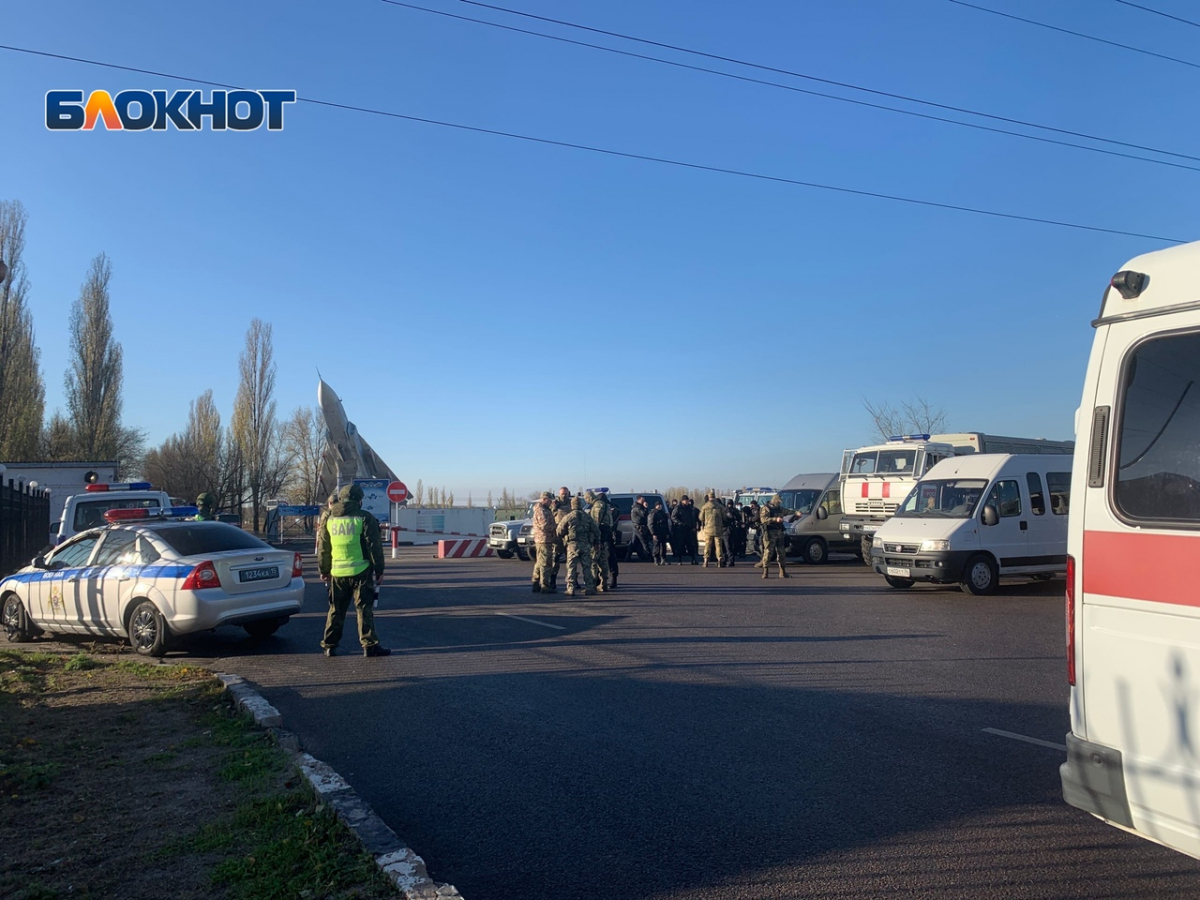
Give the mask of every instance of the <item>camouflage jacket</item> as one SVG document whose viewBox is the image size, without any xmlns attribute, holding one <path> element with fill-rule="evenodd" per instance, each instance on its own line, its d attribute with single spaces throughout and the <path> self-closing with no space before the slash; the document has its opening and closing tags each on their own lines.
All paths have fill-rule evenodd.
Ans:
<svg viewBox="0 0 1200 900">
<path fill-rule="evenodd" d="M 539 503 L 535 506 L 532 518 L 532 533 L 536 544 L 554 543 L 556 538 L 556 524 L 553 506 Z"/>
<path fill-rule="evenodd" d="M 726 510 L 723 504 L 708 499 L 700 509 L 699 518 L 705 537 L 724 537 L 727 533 L 727 525 Z"/>
<path fill-rule="evenodd" d="M 781 534 L 784 529 L 783 521 L 795 514 L 793 510 L 780 507 L 773 507 L 769 504 L 760 508 L 759 517 L 762 529 L 769 534 Z"/>
<path fill-rule="evenodd" d="M 600 532 L 599 527 L 587 513 L 581 509 L 570 511 L 560 522 L 557 529 L 558 537 L 568 543 L 583 543 L 591 545 L 597 544 L 600 539 Z"/>
<path fill-rule="evenodd" d="M 607 534 L 610 541 L 612 529 L 615 523 L 614 510 L 604 494 L 599 494 L 589 510 L 589 514 L 598 527 L 602 538 Z"/>
</svg>

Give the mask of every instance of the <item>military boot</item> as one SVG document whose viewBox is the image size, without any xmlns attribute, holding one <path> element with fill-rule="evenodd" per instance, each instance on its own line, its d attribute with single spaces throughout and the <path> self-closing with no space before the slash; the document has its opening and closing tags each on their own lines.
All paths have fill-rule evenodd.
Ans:
<svg viewBox="0 0 1200 900">
<path fill-rule="evenodd" d="M 539 582 L 532 582 L 532 593 L 541 593 L 542 589 Z"/>
<path fill-rule="evenodd" d="M 790 576 L 787 572 L 785 568 L 781 566 L 780 569 L 780 578 L 790 578 Z"/>
</svg>

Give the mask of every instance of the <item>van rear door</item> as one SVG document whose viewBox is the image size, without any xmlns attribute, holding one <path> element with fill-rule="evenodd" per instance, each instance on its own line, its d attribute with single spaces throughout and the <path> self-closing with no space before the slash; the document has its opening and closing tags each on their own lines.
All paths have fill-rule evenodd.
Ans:
<svg viewBox="0 0 1200 900">
<path fill-rule="evenodd" d="M 1195 561 L 1200 545 L 1200 309 L 1099 325 L 1079 425 L 1088 447 L 1078 455 L 1073 480 L 1075 509 L 1070 526 L 1070 549 L 1077 562 L 1075 629 L 1076 682 L 1072 692 L 1073 734 L 1092 744 L 1118 752 L 1108 765 L 1123 778 L 1129 821 L 1115 813 L 1077 797 L 1071 802 L 1193 856 L 1200 856 L 1200 807 L 1195 786 L 1200 782 L 1200 585 Z"/>
</svg>

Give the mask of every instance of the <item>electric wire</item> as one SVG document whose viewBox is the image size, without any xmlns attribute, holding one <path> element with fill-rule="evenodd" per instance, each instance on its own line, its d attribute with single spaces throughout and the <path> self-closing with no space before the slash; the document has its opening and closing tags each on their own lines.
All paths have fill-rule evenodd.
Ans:
<svg viewBox="0 0 1200 900">
<path fill-rule="evenodd" d="M 1088 232 L 1138 238 L 1175 244 L 1187 243 L 1186 239 L 1096 226 L 898 195 L 679 160 L 481 127 L 297 95 L 297 101 L 325 107 L 523 141 L 543 145 L 585 151 L 596 154 L 669 166 L 814 189 L 1007 220 L 1046 225 Z M 0 44 L 0 50 L 78 63 L 98 67 L 235 90 L 247 90 L 241 86 L 166 72 L 10 45 Z"/>
<path fill-rule="evenodd" d="M 398 0 L 379 0 L 385 4 L 526 35 L 588 48 L 692 71 L 711 74 L 747 83 L 774 88 L 849 104 L 987 132 L 1001 134 L 1042 143 L 1191 171 L 1200 172 L 1200 167 L 1047 137 L 1032 135 L 993 126 L 961 121 L 941 116 L 909 110 L 737 74 L 587 42 L 461 15 Z"/>
<path fill-rule="evenodd" d="M 1173 20 L 1185 24 L 1195 27 L 1200 27 L 1200 22 L 1193 21 L 1147 6 L 1127 0 L 1114 0 L 1114 2 Z"/>
<path fill-rule="evenodd" d="M 1200 161 L 1200 156 L 1167 150 L 1087 133 L 971 109 L 820 77 L 782 68 L 712 53 L 544 16 L 476 0 L 458 0 L 462 3 L 485 9 L 665 49 L 797 78 L 846 89 L 939 109 L 1090 140 L 1196 161 Z"/>
<path fill-rule="evenodd" d="M 1190 61 L 1149 50 L 1072 30 L 978 5 L 962 0 L 946 0 L 953 4 L 1054 31 L 1172 62 L 1193 68 L 1200 69 L 1200 63 Z"/>
</svg>

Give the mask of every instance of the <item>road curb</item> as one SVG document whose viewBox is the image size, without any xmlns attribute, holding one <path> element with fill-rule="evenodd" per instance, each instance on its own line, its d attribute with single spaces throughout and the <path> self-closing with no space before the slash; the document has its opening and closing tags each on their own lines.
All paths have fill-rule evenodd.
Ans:
<svg viewBox="0 0 1200 900">
<path fill-rule="evenodd" d="M 358 839 L 382 871 L 396 886 L 407 900 L 463 900 L 454 885 L 436 883 L 429 877 L 424 861 L 385 824 L 342 777 L 327 764 L 304 752 L 296 735 L 282 728 L 282 715 L 240 676 L 218 673 L 216 677 L 222 682 L 237 708 L 251 715 L 256 724 L 268 731 L 279 746 L 288 753 L 297 769 L 309 783 L 321 801 L 329 806 Z"/>
</svg>

